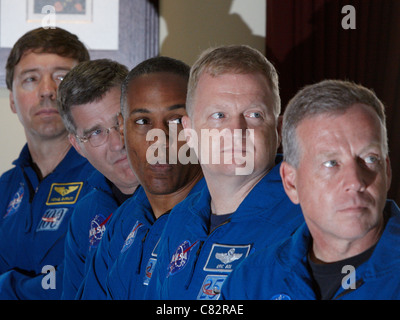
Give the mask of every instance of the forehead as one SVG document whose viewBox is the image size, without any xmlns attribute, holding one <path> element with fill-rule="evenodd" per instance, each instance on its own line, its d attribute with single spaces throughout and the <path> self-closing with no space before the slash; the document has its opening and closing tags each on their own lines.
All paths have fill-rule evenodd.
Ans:
<svg viewBox="0 0 400 320">
<path fill-rule="evenodd" d="M 187 86 L 187 79 L 179 75 L 168 73 L 154 73 L 140 76 L 132 80 L 129 84 L 127 94 L 127 109 L 131 112 L 136 109 L 160 107 L 168 107 L 172 104 L 181 103 L 185 103 Z"/>
<path fill-rule="evenodd" d="M 76 124 L 78 131 L 81 127 L 86 128 L 91 126 L 95 124 L 102 124 L 104 123 L 108 125 L 109 120 L 111 119 L 115 120 L 120 109 L 120 87 L 115 87 L 106 92 L 100 100 L 96 100 L 92 102 L 80 105 L 76 105 L 71 108 L 71 114 Z"/>
<path fill-rule="evenodd" d="M 355 104 L 348 109 L 343 113 L 324 113 L 307 118 L 300 122 L 296 130 L 298 138 L 304 150 L 311 151 L 323 150 L 327 152 L 336 148 L 344 148 L 348 147 L 355 151 L 357 148 L 361 148 L 370 145 L 378 145 L 383 147 L 384 141 L 384 134 L 382 125 L 378 117 L 371 107 L 361 104 Z"/>
<path fill-rule="evenodd" d="M 271 108 L 273 112 L 273 95 L 267 80 L 263 74 L 259 73 L 238 74 L 236 73 L 227 73 L 215 76 L 205 72 L 201 74 L 195 91 L 193 108 L 197 109 L 202 108 L 205 106 L 221 105 L 233 103 L 242 104 L 261 103 Z"/>
<path fill-rule="evenodd" d="M 78 64 L 78 61 L 72 58 L 67 57 L 63 57 L 59 55 L 52 53 L 37 53 L 32 51 L 28 51 L 23 54 L 19 62 L 15 67 L 15 72 L 22 72 L 26 69 L 35 69 L 39 70 L 42 69 L 63 68 L 70 69 L 74 66 Z"/>
<path fill-rule="evenodd" d="M 244 93 L 263 96 L 263 97 L 268 96 L 271 92 L 268 82 L 264 75 L 260 73 L 249 73 L 245 74 L 235 73 L 226 73 L 214 76 L 204 71 L 199 78 L 196 93 L 201 92 L 205 90 L 210 93 L 221 93 L 225 92 L 235 94 L 244 94 Z"/>
</svg>

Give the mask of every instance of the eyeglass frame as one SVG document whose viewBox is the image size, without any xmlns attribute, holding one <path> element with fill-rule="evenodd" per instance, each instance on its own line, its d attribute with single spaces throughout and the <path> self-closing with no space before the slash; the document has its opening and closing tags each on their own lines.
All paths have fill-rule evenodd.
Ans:
<svg viewBox="0 0 400 320">
<path fill-rule="evenodd" d="M 82 143 L 87 143 L 88 141 L 90 145 L 94 148 L 104 145 L 108 140 L 109 138 L 110 132 L 113 128 L 119 135 L 119 124 L 117 124 L 115 125 L 105 129 L 101 129 L 101 130 L 105 130 L 101 132 L 105 132 L 105 138 L 103 142 L 98 145 L 96 145 L 94 146 L 91 142 L 91 138 L 95 131 L 100 129 L 97 129 L 90 133 L 90 135 L 88 136 L 81 137 L 76 134 L 75 133 L 75 137 Z"/>
</svg>

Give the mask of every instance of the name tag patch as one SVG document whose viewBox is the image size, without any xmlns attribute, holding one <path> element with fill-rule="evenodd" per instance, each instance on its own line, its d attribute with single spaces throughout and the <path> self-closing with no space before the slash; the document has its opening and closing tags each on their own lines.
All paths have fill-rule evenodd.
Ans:
<svg viewBox="0 0 400 320">
<path fill-rule="evenodd" d="M 209 255 L 206 263 L 203 269 L 204 271 L 219 272 L 230 272 L 243 260 L 248 256 L 251 246 L 252 245 L 231 245 L 213 244 Z"/>
<path fill-rule="evenodd" d="M 45 205 L 75 204 L 78 198 L 84 182 L 77 182 L 73 183 L 52 183 L 49 194 Z"/>
<path fill-rule="evenodd" d="M 157 260 L 158 259 L 152 258 L 150 258 L 147 264 L 146 269 L 146 270 L 143 283 L 144 285 L 148 285 L 151 279 L 153 271 L 154 271 Z"/>
<path fill-rule="evenodd" d="M 50 209 L 46 210 L 46 211 L 42 217 L 41 221 L 40 221 L 36 230 L 36 232 L 43 231 L 57 231 L 62 222 L 65 216 L 68 211 L 68 208 L 56 208 L 54 209 Z"/>
</svg>

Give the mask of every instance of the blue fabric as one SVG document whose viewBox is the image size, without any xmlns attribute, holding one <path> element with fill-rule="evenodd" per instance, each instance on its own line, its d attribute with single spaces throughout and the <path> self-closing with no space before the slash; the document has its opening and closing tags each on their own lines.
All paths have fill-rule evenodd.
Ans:
<svg viewBox="0 0 400 320">
<path fill-rule="evenodd" d="M 234 271 L 224 287 L 222 294 L 223 298 L 231 300 L 257 299 L 268 300 L 286 299 L 297 300 L 316 300 L 317 296 L 313 289 L 313 282 L 307 261 L 308 249 L 312 240 L 305 222 L 295 234 L 282 242 L 266 248 L 249 258 Z M 400 248 L 399 244 L 400 228 L 400 211 L 396 204 L 388 199 L 385 210 L 390 214 L 390 218 L 380 239 L 370 259 L 355 269 L 356 290 L 347 290 L 341 286 L 335 294 L 334 299 L 346 300 L 395 299 L 400 299 Z"/>
<path fill-rule="evenodd" d="M 289 199 L 284 191 L 279 173 L 280 163 L 278 163 L 250 192 L 237 209 L 227 221 L 209 233 L 210 207 L 210 195 L 207 188 L 185 200 L 175 207 L 171 213 L 161 238 L 159 247 L 158 261 L 146 294 L 146 299 L 185 299 L 214 300 L 219 298 L 222 285 L 233 269 L 249 255 L 262 248 L 292 234 L 301 224 L 304 220 L 299 206 L 294 205 Z M 277 162 L 281 161 L 279 156 Z"/>
<path fill-rule="evenodd" d="M 113 213 L 119 206 L 119 204 L 113 193 L 111 188 L 106 179 L 97 169 L 88 180 L 89 185 L 93 188 L 89 193 L 78 202 L 73 214 L 71 220 L 66 237 L 65 248 L 64 281 L 62 299 L 74 299 L 88 269 L 89 264 L 85 261 L 90 261 L 105 231 L 107 224 Z"/>
<path fill-rule="evenodd" d="M 125 296 L 126 292 L 129 292 L 129 297 L 138 298 L 142 295 L 141 290 L 145 290 L 147 286 L 143 285 L 141 282 L 146 276 L 146 267 L 151 258 L 154 258 L 155 248 L 158 242 L 161 232 L 168 217 L 167 212 L 156 220 L 144 190 L 141 187 L 136 194 L 117 209 L 111 218 L 96 253 L 92 259 L 89 270 L 81 287 L 76 297 L 78 299 L 117 299 Z M 199 190 L 205 185 L 204 178 L 194 186 L 189 194 Z M 121 276 L 114 274 L 115 270 L 126 267 L 127 272 L 122 272 Z M 118 258 L 118 267 L 113 267 L 114 263 Z M 107 279 L 112 276 L 112 280 Z"/>
<path fill-rule="evenodd" d="M 40 181 L 31 165 L 31 157 L 26 144 L 19 157 L 14 163 L 15 167 L 2 175 L 0 179 L 1 206 L 0 229 L 0 299 L 59 299 L 62 291 L 62 284 L 65 234 L 73 211 L 79 199 L 92 189 L 87 183 L 88 176 L 95 170 L 92 166 L 72 148 L 53 172 Z M 43 289 L 42 280 L 47 274 L 42 272 L 42 268 L 47 265 L 53 266 L 56 270 L 55 289 Z"/>
</svg>

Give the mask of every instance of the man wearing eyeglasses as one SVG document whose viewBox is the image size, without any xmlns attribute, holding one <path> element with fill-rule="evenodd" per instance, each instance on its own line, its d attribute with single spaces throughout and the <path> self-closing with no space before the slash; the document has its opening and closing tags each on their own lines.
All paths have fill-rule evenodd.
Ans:
<svg viewBox="0 0 400 320">
<path fill-rule="evenodd" d="M 79 202 L 74 212 L 66 239 L 65 267 L 64 272 L 63 299 L 73 299 L 77 292 L 86 272 L 85 262 L 90 260 L 104 233 L 107 224 L 113 212 L 128 198 L 134 193 L 139 183 L 129 165 L 126 150 L 119 133 L 118 116 L 120 108 L 121 84 L 128 73 L 128 68 L 116 62 L 106 59 L 100 59 L 81 63 L 69 72 L 59 87 L 58 96 L 58 107 L 64 123 L 69 133 L 69 139 L 74 148 L 92 164 L 98 171 L 94 172 L 88 182 L 94 189 Z"/>
<path fill-rule="evenodd" d="M 18 159 L 14 161 L 15 167 L 3 174 L 0 180 L 0 299 L 57 299 L 61 296 L 65 235 L 71 215 L 76 204 L 90 189 L 85 182 L 93 170 L 92 166 L 71 147 L 67 132 L 56 107 L 57 88 L 65 75 L 80 62 L 89 60 L 89 53 L 83 44 L 75 35 L 60 28 L 52 29 L 39 28 L 28 32 L 19 39 L 11 50 L 6 66 L 6 81 L 10 94 L 10 105 L 12 112 L 16 114 L 23 126 L 27 142 L 22 150 Z"/>
<path fill-rule="evenodd" d="M 201 190 L 205 184 L 200 166 L 197 162 L 189 163 L 176 158 L 180 150 L 187 150 L 184 139 L 177 140 L 171 132 L 175 131 L 178 137 L 183 130 L 181 119 L 186 113 L 186 93 L 190 67 L 183 62 L 169 57 L 155 57 L 143 61 L 132 69 L 122 84 L 121 97 L 120 132 L 124 139 L 130 164 L 141 185 L 138 191 L 114 212 L 91 262 L 83 283 L 76 297 L 78 299 L 142 299 L 150 281 L 157 259 L 160 237 L 172 209 L 189 195 Z M 152 149 L 156 145 L 161 146 L 156 150 L 157 155 L 166 154 L 165 161 L 159 160 L 154 161 Z M 152 138 L 152 133 L 159 133 L 157 140 Z M 164 133 L 165 141 L 160 134 Z"/>
</svg>

